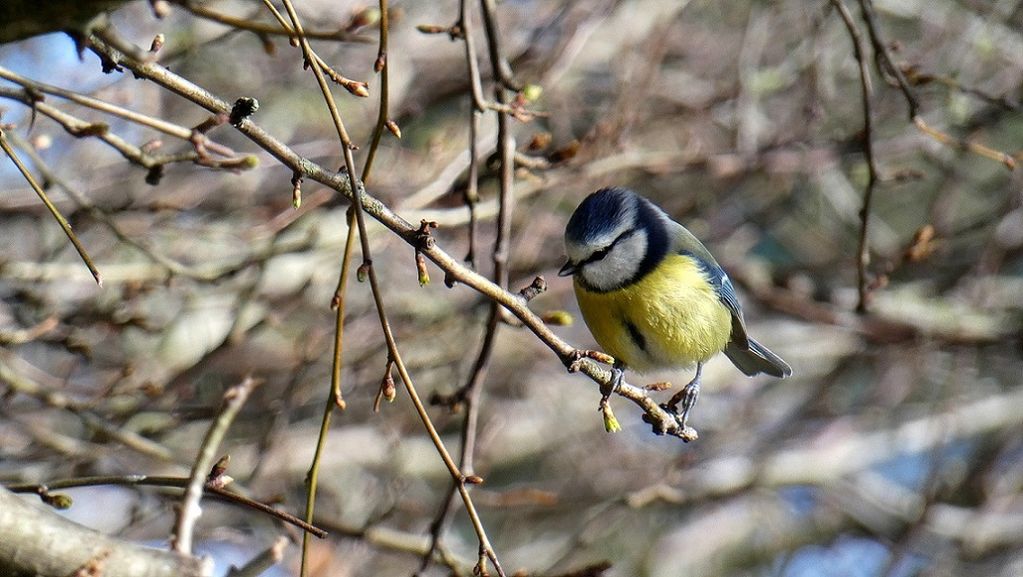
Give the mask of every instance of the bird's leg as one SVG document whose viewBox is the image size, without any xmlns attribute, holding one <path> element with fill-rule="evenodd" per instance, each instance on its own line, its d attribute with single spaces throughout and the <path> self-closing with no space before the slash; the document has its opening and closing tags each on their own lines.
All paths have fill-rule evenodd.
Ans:
<svg viewBox="0 0 1023 577">
<path fill-rule="evenodd" d="M 683 397 L 682 402 L 681 425 L 684 430 L 687 426 L 687 421 L 690 412 L 694 407 L 698 399 L 700 391 L 700 381 L 702 370 L 702 363 L 698 362 L 695 376 L 682 390 Z"/>
<path fill-rule="evenodd" d="M 620 387 L 623 379 L 624 369 L 624 364 L 616 360 L 611 369 L 611 377 L 608 382 L 601 385 L 600 390 L 602 394 L 599 404 L 598 409 L 603 415 L 604 424 L 606 432 L 616 432 L 621 430 L 621 426 L 615 417 L 609 402 L 610 396 L 616 392 Z"/>
<path fill-rule="evenodd" d="M 623 380 L 625 367 L 624 363 L 616 359 L 611 368 L 611 379 L 606 383 L 601 385 L 600 390 L 602 395 L 601 404 L 605 403 L 620 387 Z"/>
<path fill-rule="evenodd" d="M 698 362 L 694 378 L 678 393 L 671 398 L 666 405 L 672 409 L 676 409 L 681 402 L 681 413 L 679 417 L 681 428 L 686 430 L 688 418 L 698 399 L 700 391 L 700 380 L 702 372 L 702 362 Z"/>
</svg>

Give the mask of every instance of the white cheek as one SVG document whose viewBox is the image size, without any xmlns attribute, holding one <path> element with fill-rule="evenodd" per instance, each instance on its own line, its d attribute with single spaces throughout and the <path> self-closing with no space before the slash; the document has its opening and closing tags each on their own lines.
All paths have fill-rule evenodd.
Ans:
<svg viewBox="0 0 1023 577">
<path fill-rule="evenodd" d="M 599 290 L 608 290 L 622 285 L 633 279 L 638 272 L 640 264 L 647 252 L 647 236 L 643 231 L 617 243 L 605 258 L 585 265 L 581 272 L 587 283 Z"/>
</svg>

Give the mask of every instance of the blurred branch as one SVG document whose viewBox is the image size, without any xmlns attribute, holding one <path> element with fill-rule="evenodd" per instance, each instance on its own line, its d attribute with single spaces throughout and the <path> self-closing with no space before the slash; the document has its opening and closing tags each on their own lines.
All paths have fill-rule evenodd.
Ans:
<svg viewBox="0 0 1023 577">
<path fill-rule="evenodd" d="M 11 576 L 60 577 L 83 575 L 101 575 L 105 577 L 212 577 L 214 569 L 212 560 L 180 555 L 120 539 L 112 538 L 68 520 L 48 509 L 33 505 L 8 490 L 0 488 L 0 532 L 4 537 L 0 541 L 0 573 Z M 87 573 L 89 567 L 101 567 Z"/>
<path fill-rule="evenodd" d="M 280 535 L 272 545 L 240 568 L 233 567 L 227 572 L 226 577 L 257 577 L 272 567 L 279 564 L 283 560 L 284 552 L 288 544 L 288 539 Z"/>
<path fill-rule="evenodd" d="M 30 91 L 39 93 L 39 95 L 29 94 L 38 102 L 42 101 L 42 94 L 49 94 L 63 98 L 92 109 L 118 117 L 138 125 L 150 128 L 168 135 L 190 142 L 194 145 L 227 158 L 234 157 L 236 153 L 228 147 L 210 140 L 206 135 L 194 128 L 189 128 L 170 122 L 133 111 L 96 98 L 26 78 L 0 66 L 0 77 L 17 84 Z"/>
<path fill-rule="evenodd" d="M 14 362 L 24 363 L 6 351 L 0 351 L 0 382 L 6 383 L 14 392 L 23 394 L 34 398 L 50 407 L 67 411 L 78 417 L 88 427 L 101 432 L 130 449 L 162 461 L 175 461 L 175 454 L 164 446 L 127 429 L 114 424 L 96 414 L 87 406 L 72 399 L 62 392 L 50 389 L 42 384 L 23 375 L 14 368 Z"/>
<path fill-rule="evenodd" d="M 907 104 L 910 121 L 923 133 L 941 143 L 949 146 L 953 146 L 1001 163 L 1009 170 L 1014 170 L 1016 166 L 1015 160 L 1011 155 L 974 142 L 953 137 L 927 124 L 921 116 L 919 99 L 900 67 L 893 62 L 888 42 L 882 37 L 873 6 L 873 0 L 859 0 L 863 18 L 867 25 L 868 35 L 873 48 L 876 61 L 882 74 L 888 74 L 902 93 Z"/>
<path fill-rule="evenodd" d="M 180 7 L 198 17 L 239 30 L 249 31 L 261 37 L 267 35 L 288 36 L 293 42 L 297 42 L 297 37 L 291 29 L 267 23 L 253 21 L 255 14 L 251 17 L 238 17 L 222 13 L 211 9 L 206 5 L 186 0 L 175 0 Z M 303 31 L 303 35 L 307 38 L 321 40 L 328 40 L 368 44 L 373 42 L 373 39 L 365 36 L 349 33 L 340 28 L 335 31 L 321 31 L 317 30 Z"/>
<path fill-rule="evenodd" d="M 317 519 L 316 523 L 330 532 L 331 535 L 338 535 L 359 540 L 375 548 L 405 553 L 419 557 L 426 555 L 432 550 L 434 561 L 445 566 L 455 577 L 466 577 L 472 574 L 473 562 L 466 559 L 461 558 L 449 550 L 442 544 L 432 545 L 429 537 L 416 533 L 407 532 L 381 526 L 374 526 L 363 528 L 359 528 L 341 524 L 334 520 Z"/>
<path fill-rule="evenodd" d="M 153 252 L 146 256 L 157 260 L 155 264 L 141 262 L 103 264 L 105 284 L 153 281 L 164 281 L 176 276 L 180 276 L 204 282 L 217 282 L 261 263 L 274 256 L 302 252 L 316 245 L 314 236 L 310 234 L 305 236 L 271 243 L 241 258 L 215 262 L 207 262 L 200 266 L 185 265 Z M 64 263 L 45 263 L 22 261 L 0 261 L 0 268 L 6 278 L 35 282 L 48 282 L 78 280 L 77 268 Z M 124 241 L 141 250 L 144 245 L 125 237 Z"/>
<path fill-rule="evenodd" d="M 148 170 L 147 182 L 156 183 L 161 177 L 165 165 L 184 162 L 189 162 L 210 168 L 233 170 L 245 170 L 254 168 L 257 164 L 255 157 L 247 156 L 218 159 L 209 156 L 204 149 L 204 141 L 192 139 L 193 150 L 171 154 L 159 155 L 152 154 L 143 147 L 133 145 L 110 131 L 110 127 L 104 123 L 92 123 L 78 118 L 33 97 L 29 89 L 18 90 L 0 86 L 0 97 L 19 101 L 58 123 L 71 135 L 77 138 L 97 138 L 115 150 L 128 161 Z"/>
<path fill-rule="evenodd" d="M 1010 322 L 1003 322 L 1004 315 L 997 312 L 986 313 L 977 311 L 984 322 L 971 324 L 969 320 L 947 315 L 912 315 L 902 314 L 896 317 L 893 313 L 906 308 L 907 303 L 896 300 L 901 297 L 893 297 L 892 304 L 867 316 L 851 315 L 845 307 L 815 300 L 809 295 L 755 279 L 740 265 L 728 267 L 731 278 L 758 300 L 770 308 L 812 323 L 822 323 L 850 329 L 874 342 L 885 343 L 903 342 L 923 337 L 949 344 L 965 344 L 974 345 L 1003 342 L 1008 339 L 1019 339 L 1023 334 Z M 937 298 L 924 305 L 932 311 L 948 310 L 952 305 L 951 299 Z"/>
<path fill-rule="evenodd" d="M 204 282 L 217 282 L 236 274 L 252 266 L 261 264 L 273 256 L 302 252 L 316 245 L 312 237 L 294 239 L 272 243 L 240 259 L 223 262 L 204 263 L 204 266 L 191 266 L 180 263 L 153 251 L 147 254 L 144 249 L 145 245 L 126 236 L 116 235 L 123 241 L 137 248 L 149 257 L 155 259 L 155 264 L 141 262 L 103 264 L 105 284 L 163 281 L 180 276 Z M 6 278 L 32 282 L 74 281 L 87 278 L 78 274 L 79 268 L 65 263 L 45 263 L 21 261 L 4 262 L 0 259 L 0 268 Z"/>
<path fill-rule="evenodd" d="M 191 553 L 194 527 L 201 513 L 199 502 L 202 495 L 204 480 L 210 473 L 220 444 L 232 422 L 253 389 L 259 383 L 251 377 L 246 377 L 242 382 L 229 388 L 224 394 L 221 407 L 218 414 L 211 424 L 199 448 L 181 504 L 178 509 L 172 545 L 174 551 L 186 555 Z"/>
<path fill-rule="evenodd" d="M 792 448 L 777 448 L 764 455 L 759 449 L 742 456 L 711 458 L 681 473 L 670 485 L 661 482 L 626 497 L 629 508 L 658 506 L 664 503 L 698 511 L 681 527 L 675 530 L 679 542 L 697 536 L 709 526 L 720 528 L 725 536 L 684 557 L 685 566 L 674 569 L 689 573 L 710 572 L 702 565 L 712 559 L 728 559 L 730 566 L 743 567 L 766 562 L 805 544 L 827 542 L 848 530 L 857 528 L 872 537 L 890 541 L 917 527 L 929 538 L 954 539 L 964 547 L 990 536 L 989 545 L 1023 542 L 1023 527 L 1003 512 L 979 512 L 966 506 L 935 502 L 915 489 L 871 471 L 897 459 L 950 448 L 985 442 L 974 438 L 1017 429 L 1023 421 L 1023 391 L 1016 391 L 954 406 L 948 410 L 907 419 L 889 428 L 879 429 L 874 420 L 846 418 L 819 434 L 789 441 Z M 761 500 L 762 507 L 749 503 L 786 487 L 809 488 L 822 493 L 811 510 L 793 513 L 790 505 L 783 505 L 773 498 Z M 767 543 L 751 536 L 764 526 L 774 527 Z M 962 496 L 950 480 L 938 481 L 943 491 Z M 992 532 L 981 538 L 979 527 L 985 522 Z M 959 465 L 951 462 L 948 469 L 961 472 Z"/>
<path fill-rule="evenodd" d="M 3 126 L 0 126 L 0 147 L 12 161 L 25 179 L 61 227 L 87 267 L 98 285 L 102 287 L 102 278 L 87 251 L 72 230 L 70 225 L 34 178 L 31 173 L 18 157 L 8 141 Z"/>
<path fill-rule="evenodd" d="M 87 196 L 71 186 L 53 170 L 35 150 L 19 134 L 11 133 L 11 140 L 29 156 L 36 168 L 48 183 L 56 185 L 82 209 L 112 232 L 120 241 L 130 245 L 164 270 L 156 276 L 162 279 L 168 279 L 174 276 L 181 276 L 195 280 L 210 282 L 219 280 L 259 262 L 275 250 L 272 245 L 265 251 L 258 252 L 248 258 L 228 263 L 212 263 L 204 262 L 204 267 L 191 266 L 175 260 L 162 254 L 141 240 L 137 239 L 125 232 L 112 216 L 94 204 Z M 138 275 L 134 277 L 129 272 L 126 278 L 122 267 L 111 279 L 109 274 L 107 280 L 115 283 L 130 280 L 145 280 L 152 275 L 151 271 L 145 271 L 139 268 Z M 283 250 L 306 249 L 309 243 L 303 242 Z M 119 267 L 131 266 L 118 263 L 112 266 Z"/>
<path fill-rule="evenodd" d="M 34 325 L 23 329 L 13 330 L 4 330 L 0 331 L 0 345 L 8 346 L 30 342 L 35 340 L 49 332 L 59 325 L 59 319 L 55 316 L 50 316 Z"/>
<path fill-rule="evenodd" d="M 325 403 L 313 459 L 307 477 L 306 521 L 313 522 L 320 465 L 333 413 L 336 408 L 343 410 L 346 406 L 342 393 L 341 380 L 344 326 L 347 303 L 346 296 L 356 233 L 354 207 L 346 213 L 347 234 L 344 246 L 338 282 L 331 304 L 335 312 L 334 340 L 331 373 L 331 388 Z M 367 158 L 363 168 L 362 179 L 368 180 L 389 113 L 388 104 L 389 92 L 388 79 L 387 42 L 389 31 L 389 11 L 386 0 L 381 0 L 380 34 L 378 48 L 377 71 L 381 76 L 378 117 Z M 302 562 L 300 574 L 305 575 L 308 567 L 309 543 L 308 535 L 304 535 L 302 545 Z M 385 380 L 390 377 L 390 363 L 387 364 Z M 382 388 L 377 398 L 384 394 Z"/>
<path fill-rule="evenodd" d="M 388 361 L 395 366 L 422 422 L 439 454 L 452 477 L 459 486 L 459 491 L 479 541 L 481 559 L 478 568 L 481 573 L 486 573 L 486 567 L 482 559 L 484 553 L 490 560 L 501 577 L 505 575 L 465 486 L 467 477 L 455 464 L 435 428 L 422 402 L 400 355 L 387 316 L 375 267 L 372 266 L 372 257 L 365 221 L 362 195 L 358 193 L 350 195 L 359 232 L 363 259 L 360 270 L 365 270 L 370 283 L 371 291 L 389 354 Z M 352 151 L 354 147 L 348 135 L 335 102 L 325 81 L 318 62 L 312 56 L 312 49 L 304 36 L 302 27 L 291 0 L 283 0 L 294 30 L 298 37 L 306 60 L 309 64 L 317 80 L 338 134 L 346 169 L 347 182 L 353 191 L 361 189 L 357 178 Z M 421 240 L 417 234 L 417 241 Z"/>
<path fill-rule="evenodd" d="M 863 203 L 860 213 L 861 224 L 859 237 L 857 267 L 858 291 L 857 312 L 862 314 L 867 311 L 869 292 L 868 268 L 870 261 L 870 250 L 868 242 L 868 229 L 873 195 L 876 185 L 880 178 L 873 148 L 874 132 L 873 128 L 872 87 L 866 53 L 866 48 L 862 35 L 851 14 L 842 0 L 831 0 L 831 4 L 837 9 L 849 33 L 858 65 L 861 84 L 861 100 L 863 109 L 864 125 L 862 139 L 868 170 L 868 181 L 864 192 Z"/>
<path fill-rule="evenodd" d="M 463 475 L 473 475 L 482 386 L 486 376 L 500 326 L 502 309 L 496 302 L 491 301 L 481 343 L 466 383 L 441 404 L 463 405 L 466 410 L 461 429 L 461 451 L 459 465 Z M 496 236 L 492 251 L 494 283 L 507 292 L 509 279 L 508 266 L 514 196 L 515 144 L 510 131 L 508 114 L 495 107 L 497 112 L 497 144 L 500 161 L 500 184 L 498 192 L 498 216 L 496 226 Z M 476 136 L 480 115 L 485 107 L 474 42 L 474 31 L 468 5 L 470 0 L 461 0 L 457 26 L 463 39 L 473 102 L 470 112 L 469 173 L 465 198 L 470 211 L 470 245 L 468 263 L 475 264 L 475 202 L 478 198 Z M 433 558 L 433 553 L 447 531 L 453 509 L 455 493 L 465 481 L 456 478 L 430 527 L 431 547 L 423 557 L 417 575 L 425 572 Z M 486 31 L 492 63 L 504 59 L 499 52 L 499 43 L 491 26 Z M 506 99 L 505 88 L 500 82 L 494 85 L 494 99 L 502 105 Z M 482 557 L 487 554 L 503 576 L 502 571 L 493 552 L 484 549 L 481 543 L 479 567 L 485 567 Z"/>
<path fill-rule="evenodd" d="M 134 474 L 123 476 L 100 476 L 60 479 L 43 484 L 33 483 L 17 483 L 4 486 L 7 490 L 16 493 L 35 493 L 46 501 L 54 498 L 52 491 L 83 487 L 102 486 L 139 486 L 187 488 L 190 478 Z M 202 487 L 204 494 L 209 497 L 262 512 L 284 523 L 290 524 L 309 534 L 322 538 L 328 533 L 319 527 L 305 522 L 286 512 L 277 509 L 268 504 L 253 499 L 215 484 L 207 482 Z"/>
<path fill-rule="evenodd" d="M 896 457 L 930 450 L 949 443 L 1023 425 L 1023 389 L 1005 394 L 993 395 L 971 402 L 962 402 L 946 411 L 933 413 L 908 420 L 890 429 L 879 429 L 874 423 L 849 421 L 847 429 L 842 435 L 826 435 L 792 444 L 795 448 L 783 448 L 762 456 L 751 455 L 715 458 L 681 474 L 679 481 L 671 486 L 657 485 L 631 495 L 627 500 L 631 507 L 643 507 L 660 500 L 678 505 L 740 492 L 753 487 L 766 488 L 800 485 L 829 486 L 846 475 L 865 470 Z"/>
</svg>

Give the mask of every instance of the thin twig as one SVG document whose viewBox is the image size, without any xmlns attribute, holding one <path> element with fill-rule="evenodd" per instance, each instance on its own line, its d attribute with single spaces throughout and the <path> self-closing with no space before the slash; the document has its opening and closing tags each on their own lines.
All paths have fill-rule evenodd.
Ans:
<svg viewBox="0 0 1023 577">
<path fill-rule="evenodd" d="M 476 269 L 476 251 L 478 235 L 478 221 L 479 217 L 477 207 L 479 200 L 479 178 L 478 137 L 481 112 L 475 108 L 470 111 L 469 124 L 469 162 L 466 187 L 464 194 L 464 200 L 469 213 L 468 233 L 468 247 L 465 261 L 471 268 Z M 465 3 L 469 0 L 461 0 Z"/>
<path fill-rule="evenodd" d="M 460 469 L 464 475 L 474 474 L 473 459 L 478 426 L 480 396 L 499 328 L 501 308 L 492 301 L 484 330 L 484 337 L 465 385 L 451 396 L 453 402 L 464 404 L 465 414 L 461 429 Z M 470 213 L 469 232 L 469 248 L 466 261 L 475 269 L 476 247 L 476 215 L 475 206 L 478 199 L 478 168 L 476 138 L 480 116 L 486 107 L 479 71 L 474 40 L 474 28 L 468 6 L 469 0 L 461 0 L 458 26 L 463 40 L 471 90 L 469 158 L 470 162 L 465 197 Z M 493 250 L 494 283 L 507 289 L 508 279 L 506 254 L 511 215 L 509 199 L 514 195 L 511 189 L 511 172 L 514 168 L 504 156 L 509 138 L 503 112 L 498 112 L 498 145 L 502 155 L 497 234 Z M 454 508 L 454 499 L 461 481 L 456 479 L 450 487 L 438 512 L 430 527 L 430 548 L 423 554 L 417 575 L 426 571 L 447 530 Z M 504 90 L 498 85 L 495 90 L 499 99 L 504 99 Z"/>
<path fill-rule="evenodd" d="M 1017 162 L 1011 155 L 980 144 L 953 137 L 928 125 L 923 119 L 920 113 L 920 102 L 913 88 L 900 67 L 894 63 L 888 44 L 881 35 L 872 0 L 859 0 L 864 21 L 866 22 L 869 36 L 879 68 L 893 78 L 896 85 L 902 93 L 907 104 L 910 121 L 925 134 L 943 144 L 953 146 L 1002 163 L 1010 170 L 1014 170 Z"/>
<path fill-rule="evenodd" d="M 19 101 L 60 124 L 65 131 L 77 138 L 95 137 L 115 150 L 129 161 L 149 170 L 151 175 L 159 175 L 165 165 L 183 162 L 190 162 L 211 168 L 234 170 L 244 170 L 253 168 L 258 164 L 252 156 L 245 156 L 216 159 L 195 147 L 191 150 L 172 154 L 154 155 L 128 142 L 110 131 L 109 126 L 103 123 L 91 123 L 64 112 L 46 103 L 36 100 L 27 89 L 20 90 L 6 87 L 0 87 L 0 97 L 7 98 Z"/>
<path fill-rule="evenodd" d="M 354 209 L 363 256 L 362 268 L 366 270 L 379 319 L 391 360 L 395 366 L 432 441 L 453 478 L 461 483 L 460 492 L 483 551 L 487 551 L 499 574 L 504 577 L 503 571 L 496 561 L 496 556 L 466 488 L 464 484 L 465 476 L 455 464 L 434 426 L 421 400 L 402 360 L 388 320 L 377 275 L 372 263 L 371 250 L 367 233 L 360 185 L 356 179 L 355 166 L 352 150 L 353 146 L 319 66 L 313 55 L 308 42 L 303 36 L 303 30 L 291 0 L 284 0 L 284 4 L 305 56 L 319 84 L 341 142 L 348 182 L 352 190 L 361 192 L 352 195 Z"/>
<path fill-rule="evenodd" d="M 8 142 L 4 129 L 0 125 L 0 147 L 13 162 L 31 187 L 61 227 L 87 267 L 98 285 L 102 287 L 102 277 L 85 248 L 71 229 L 70 225 L 57 208 L 51 201 L 48 196 L 19 158 Z"/>
<path fill-rule="evenodd" d="M 525 109 L 520 103 L 510 104 L 503 99 L 488 100 L 484 96 L 472 29 L 472 25 L 466 5 L 469 0 L 460 0 L 460 14 L 458 22 L 448 30 L 452 38 L 460 38 L 464 39 L 473 107 L 478 111 L 490 110 L 502 114 L 507 114 L 524 121 L 537 116 L 544 116 L 546 114 Z M 500 41 L 496 24 L 496 17 L 493 13 L 493 6 L 484 1 L 482 5 L 486 32 L 491 52 L 491 62 L 496 71 L 495 75 L 499 78 L 498 86 L 514 90 L 520 89 L 513 83 L 510 65 L 500 52 Z M 492 58 L 496 52 L 497 60 Z"/>
<path fill-rule="evenodd" d="M 460 468 L 463 475 L 474 475 L 473 460 L 478 427 L 480 397 L 500 325 L 502 308 L 492 300 L 488 315 L 483 340 L 465 386 L 455 394 L 455 398 L 464 401 L 466 409 L 461 432 Z M 509 117 L 503 112 L 497 112 L 498 134 L 498 152 L 500 156 L 500 181 L 497 232 L 492 254 L 494 284 L 506 290 L 509 282 L 508 263 L 514 193 L 514 140 L 510 132 Z M 482 88 L 475 54 L 473 27 L 466 0 L 460 3 L 459 27 L 465 42 L 467 66 L 470 76 L 473 99 L 470 138 L 470 169 L 475 167 L 475 129 L 482 104 Z M 445 531 L 452 512 L 455 490 L 464 489 L 464 480 L 456 479 L 431 527 L 431 549 L 423 558 L 419 573 L 425 571 Z M 491 63 L 503 61 L 497 38 L 492 36 L 497 31 L 486 27 Z M 500 575 L 504 573 L 492 548 L 487 548 L 481 541 L 479 569 L 485 572 L 484 556 L 492 562 Z M 506 102 L 505 87 L 498 81 L 494 87 L 494 98 L 499 105 Z M 470 238 L 474 236 L 474 210 L 470 204 Z M 475 174 L 470 170 L 468 188 L 476 190 Z M 470 243 L 470 255 L 475 253 Z"/>
<path fill-rule="evenodd" d="M 229 388 L 225 393 L 219 413 L 212 423 L 201 445 L 189 477 L 189 481 L 177 513 L 172 546 L 173 550 L 184 555 L 191 554 L 194 526 L 202 512 L 199 503 L 203 491 L 204 481 L 215 461 L 220 444 L 232 422 L 251 392 L 258 383 L 253 377 L 246 377 L 242 382 Z"/>
<path fill-rule="evenodd" d="M 982 144 L 952 136 L 929 125 L 918 115 L 913 120 L 914 125 L 922 132 L 944 145 L 970 152 L 982 157 L 1002 163 L 1009 170 L 1014 170 L 1017 164 L 1016 160 L 1009 154 L 1002 151 L 996 150 Z"/>
<path fill-rule="evenodd" d="M 272 567 L 279 564 L 283 558 L 284 552 L 288 544 L 288 539 L 280 535 L 272 545 L 240 568 L 231 567 L 225 577 L 257 577 Z"/>
<path fill-rule="evenodd" d="M 193 267 L 177 261 L 157 251 L 148 244 L 126 233 L 112 216 L 94 204 L 87 196 L 76 189 L 55 173 L 38 153 L 18 133 L 11 133 L 9 137 L 13 144 L 22 150 L 29 158 L 46 181 L 60 188 L 77 205 L 104 226 L 120 240 L 136 249 L 153 262 L 165 269 L 165 277 L 180 276 L 200 281 L 211 282 L 221 279 L 224 273 L 229 274 L 237 269 L 236 262 L 224 267 L 207 262 L 205 267 Z M 111 280 L 108 269 L 107 280 Z M 245 259 L 251 263 L 253 259 Z"/>
<path fill-rule="evenodd" d="M 873 9 L 873 0 L 858 0 L 862 12 L 863 18 L 867 25 L 868 33 L 874 52 L 874 56 L 878 63 L 882 73 L 890 74 L 903 94 L 908 106 L 908 114 L 911 121 L 918 116 L 920 109 L 919 100 L 899 67 L 894 64 L 889 48 L 880 33 L 876 15 Z"/>
<path fill-rule="evenodd" d="M 861 223 L 859 236 L 857 261 L 858 297 L 856 309 L 859 313 L 866 313 L 870 295 L 868 273 L 870 258 L 868 233 L 872 199 L 876 185 L 879 180 L 879 173 L 873 149 L 873 136 L 872 86 L 865 45 L 862 35 L 849 10 L 841 0 L 831 0 L 831 4 L 836 8 L 846 27 L 852 42 L 855 56 L 859 67 L 864 124 L 862 142 L 868 168 L 868 181 L 865 189 L 860 216 Z"/>
<path fill-rule="evenodd" d="M 96 476 L 71 478 L 52 481 L 44 484 L 32 483 L 7 484 L 5 488 L 16 493 L 35 493 L 41 496 L 50 491 L 81 487 L 100 486 L 142 486 L 184 488 L 188 486 L 190 479 L 185 477 L 153 476 L 146 475 Z M 208 484 L 204 484 L 203 490 L 206 495 L 234 504 L 260 511 L 318 537 L 325 537 L 328 532 L 318 527 L 307 523 L 288 513 L 235 492 Z"/>
<path fill-rule="evenodd" d="M 459 18 L 457 26 L 461 32 L 461 37 L 463 41 L 467 68 L 469 74 L 470 92 L 474 110 L 482 112 L 488 108 L 486 100 L 484 96 L 475 43 L 474 27 L 469 7 L 469 0 L 460 0 Z"/>
<path fill-rule="evenodd" d="M 317 443 L 307 476 L 307 488 L 305 518 L 307 522 L 313 523 L 320 467 L 334 410 L 338 408 L 344 409 L 345 405 L 342 394 L 341 381 L 344 323 L 347 302 L 345 298 L 347 290 L 355 231 L 350 211 L 347 218 L 348 231 L 340 269 L 339 278 L 332 305 L 335 310 L 335 335 L 333 347 L 331 386 L 324 404 L 324 410 L 317 438 Z M 307 571 L 310 542 L 307 535 L 303 535 L 300 575 L 304 577 Z"/>
<path fill-rule="evenodd" d="M 295 37 L 294 32 L 288 28 L 283 28 L 267 23 L 255 22 L 248 18 L 241 18 L 225 14 L 212 10 L 206 5 L 193 2 L 182 2 L 181 7 L 199 17 L 236 29 L 249 31 L 259 35 L 273 35 Z M 321 40 L 329 40 L 367 44 L 373 41 L 371 37 L 352 34 L 340 29 L 336 31 L 304 31 L 305 38 Z"/>
<path fill-rule="evenodd" d="M 187 141 L 194 138 L 195 129 L 183 126 L 118 106 L 106 101 L 55 86 L 28 79 L 0 66 L 0 77 L 27 88 L 66 99 L 86 107 L 115 116 L 136 124 L 150 128 L 168 135 Z M 227 157 L 235 157 L 235 152 L 226 146 L 206 139 L 203 144 L 206 150 Z"/>
<path fill-rule="evenodd" d="M 88 428 L 93 429 L 135 451 L 161 461 L 171 462 L 175 460 L 175 454 L 168 448 L 126 428 L 116 425 L 92 411 L 86 404 L 77 402 L 58 390 L 55 390 L 27 377 L 15 370 L 14 364 L 19 358 L 0 350 L 0 381 L 11 387 L 15 392 L 31 396 L 51 407 L 67 411 L 78 417 Z"/>
<path fill-rule="evenodd" d="M 522 88 L 515 83 L 510 65 L 501 48 L 501 42 L 494 0 L 480 0 L 484 25 L 490 49 L 492 72 L 501 85 L 510 90 L 517 91 Z"/>
<path fill-rule="evenodd" d="M 579 357 L 579 350 L 558 337 L 540 318 L 531 311 L 521 297 L 503 289 L 465 266 L 435 244 L 421 248 L 422 253 L 444 271 L 450 281 L 464 284 L 481 294 L 497 302 L 512 313 L 552 351 L 564 365 L 589 376 L 599 385 L 606 385 L 611 382 L 612 372 L 591 360 Z M 352 187 L 351 177 L 326 168 L 300 155 L 249 119 L 245 118 L 236 126 L 238 130 L 290 169 L 333 189 L 359 205 L 363 210 L 413 247 L 417 247 L 420 241 L 417 228 L 396 214 L 361 187 Z M 227 102 L 157 63 L 120 57 L 102 38 L 110 34 L 109 30 L 97 29 L 90 38 L 94 50 L 108 58 L 123 58 L 120 63 L 131 71 L 160 85 L 213 112 L 229 112 L 232 108 Z M 684 437 L 683 431 L 673 416 L 658 405 L 643 388 L 623 383 L 617 393 L 641 407 L 656 433 Z"/>
<path fill-rule="evenodd" d="M 362 179 L 364 183 L 368 182 L 372 167 L 377 154 L 383 133 L 389 119 L 389 85 L 390 69 L 388 55 L 389 23 L 389 8 L 387 0 L 379 0 L 380 19 L 379 26 L 380 33 L 377 58 L 375 63 L 375 67 L 380 77 L 380 90 L 377 121 L 372 135 L 368 153 L 362 171 Z M 349 222 L 349 227 L 353 223 Z"/>
<path fill-rule="evenodd" d="M 349 175 L 354 175 L 354 164 L 351 160 L 351 143 L 346 131 L 337 106 L 323 73 L 322 62 L 314 52 L 304 34 L 304 30 L 292 3 L 288 0 L 283 1 L 290 20 L 290 27 L 268 0 L 263 2 L 279 21 L 282 26 L 294 32 L 304 56 L 316 79 L 334 124 L 345 159 Z M 344 408 L 345 404 L 341 392 L 340 379 L 344 309 L 344 302 L 338 302 L 336 312 L 334 359 L 332 371 L 332 384 L 330 396 L 326 402 L 315 454 L 310 469 L 306 509 L 306 520 L 311 521 L 314 515 L 320 458 L 325 447 L 332 414 L 335 408 Z M 347 282 L 353 236 L 352 219 L 349 215 L 348 220 L 349 230 L 336 299 L 343 301 L 343 295 Z M 308 537 L 304 537 L 303 542 L 300 575 L 304 577 L 307 573 L 309 544 Z"/>
<path fill-rule="evenodd" d="M 339 84 L 351 93 L 357 96 L 364 97 L 368 96 L 368 91 L 364 82 L 352 80 L 342 75 L 329 65 L 312 49 L 304 30 L 300 25 L 294 24 L 297 20 L 292 20 L 293 24 L 289 24 L 274 6 L 270 0 L 263 0 L 264 4 L 277 20 L 283 30 L 296 39 L 303 38 L 300 42 L 305 60 L 312 66 L 318 82 L 323 91 L 324 75 L 329 76 L 331 80 Z M 328 109 L 333 97 L 328 97 Z M 298 34 L 294 33 L 297 28 Z M 293 10 L 289 12 L 289 16 Z"/>
</svg>

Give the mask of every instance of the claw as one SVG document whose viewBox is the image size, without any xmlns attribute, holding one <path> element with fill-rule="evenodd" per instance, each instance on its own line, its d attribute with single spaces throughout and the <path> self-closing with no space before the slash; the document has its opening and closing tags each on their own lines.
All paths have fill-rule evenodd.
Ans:
<svg viewBox="0 0 1023 577">
<path fill-rule="evenodd" d="M 680 419 L 680 424 L 683 429 L 687 429 L 687 422 L 691 411 L 694 407 L 698 399 L 700 390 L 698 381 L 694 381 L 685 386 L 682 391 L 682 407 Z"/>
<path fill-rule="evenodd" d="M 666 404 L 666 408 L 676 412 L 680 403 L 681 405 L 681 411 L 679 415 L 679 421 L 680 427 L 684 430 L 688 428 L 688 419 L 692 410 L 695 406 L 699 397 L 700 389 L 700 380 L 702 372 L 702 363 L 697 363 L 696 373 L 694 377 L 680 392 L 675 394 Z"/>
<path fill-rule="evenodd" d="M 602 396 L 602 402 L 606 402 L 610 397 L 620 389 L 624 376 L 624 370 L 617 362 L 616 365 L 611 368 L 611 379 L 606 383 L 601 385 L 600 389 Z"/>
</svg>

